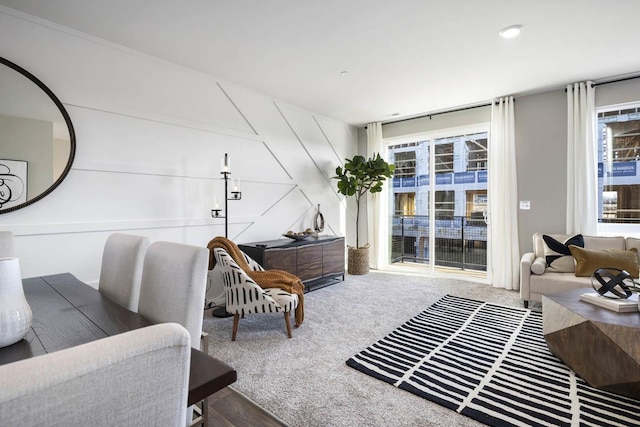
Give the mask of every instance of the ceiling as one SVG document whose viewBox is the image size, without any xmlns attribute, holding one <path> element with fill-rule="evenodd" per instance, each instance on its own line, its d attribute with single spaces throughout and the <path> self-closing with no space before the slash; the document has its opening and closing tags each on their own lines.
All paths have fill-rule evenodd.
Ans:
<svg viewBox="0 0 640 427">
<path fill-rule="evenodd" d="M 599 81 L 640 73 L 640 26 L 638 22 L 640 0 L 484 0 L 267 0 L 0 0 L 0 4 L 55 22 L 260 92 L 305 109 L 358 126 L 374 121 L 388 121 L 485 103 L 495 97 L 527 94 L 564 87 L 567 83 L 588 79 Z M 524 25 L 520 37 L 507 40 L 498 37 L 498 31 L 511 24 Z"/>
</svg>

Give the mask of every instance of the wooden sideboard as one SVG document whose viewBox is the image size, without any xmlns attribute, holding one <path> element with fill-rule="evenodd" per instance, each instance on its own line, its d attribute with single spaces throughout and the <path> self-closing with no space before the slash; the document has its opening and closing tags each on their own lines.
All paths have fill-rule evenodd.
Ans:
<svg viewBox="0 0 640 427">
<path fill-rule="evenodd" d="M 298 241 L 287 238 L 269 241 L 247 243 L 238 245 L 240 249 L 256 261 L 267 270 L 276 269 L 287 271 L 298 276 L 304 283 L 306 292 L 344 280 L 345 268 L 345 243 L 343 237 L 329 236 L 312 236 L 306 239 Z"/>
</svg>

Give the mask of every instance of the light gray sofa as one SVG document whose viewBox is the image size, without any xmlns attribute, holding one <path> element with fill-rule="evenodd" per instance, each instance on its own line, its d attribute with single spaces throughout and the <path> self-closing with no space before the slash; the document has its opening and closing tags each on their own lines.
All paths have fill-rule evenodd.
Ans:
<svg viewBox="0 0 640 427">
<path fill-rule="evenodd" d="M 542 236 L 546 234 L 559 241 L 564 241 L 572 236 L 564 234 L 537 233 L 533 234 L 533 252 L 524 253 L 520 262 L 520 294 L 526 308 L 530 300 L 540 302 L 542 294 L 551 294 L 586 287 L 591 287 L 591 277 L 578 277 L 572 272 L 556 272 L 549 269 L 544 261 L 545 255 L 545 246 Z M 617 236 L 613 237 L 593 236 L 583 235 L 585 249 L 600 250 L 629 250 L 634 248 L 640 252 L 640 239 L 636 238 Z"/>
</svg>

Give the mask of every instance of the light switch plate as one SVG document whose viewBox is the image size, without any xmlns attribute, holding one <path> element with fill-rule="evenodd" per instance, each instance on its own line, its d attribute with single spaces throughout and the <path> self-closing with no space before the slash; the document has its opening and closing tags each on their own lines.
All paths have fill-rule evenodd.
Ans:
<svg viewBox="0 0 640 427">
<path fill-rule="evenodd" d="M 531 205 L 530 201 L 520 201 L 520 209 L 523 210 L 530 210 L 531 207 L 529 206 Z"/>
</svg>

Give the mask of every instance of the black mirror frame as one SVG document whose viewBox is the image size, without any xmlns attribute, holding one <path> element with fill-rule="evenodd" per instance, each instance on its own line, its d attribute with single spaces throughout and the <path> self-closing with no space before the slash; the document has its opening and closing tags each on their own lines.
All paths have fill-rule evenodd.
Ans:
<svg viewBox="0 0 640 427">
<path fill-rule="evenodd" d="M 0 214 L 11 212 L 28 206 L 40 200 L 49 194 L 60 185 L 60 184 L 67 176 L 74 161 L 76 148 L 76 141 L 74 128 L 69 115 L 61 102 L 51 90 L 42 82 L 32 74 L 18 65 L 0 56 L 0 63 L 9 67 L 23 75 L 45 92 L 54 103 L 61 113 L 67 126 L 69 132 L 70 146 L 69 158 L 65 168 L 56 181 L 46 190 L 37 196 L 21 204 L 4 209 L 0 209 Z"/>
</svg>

